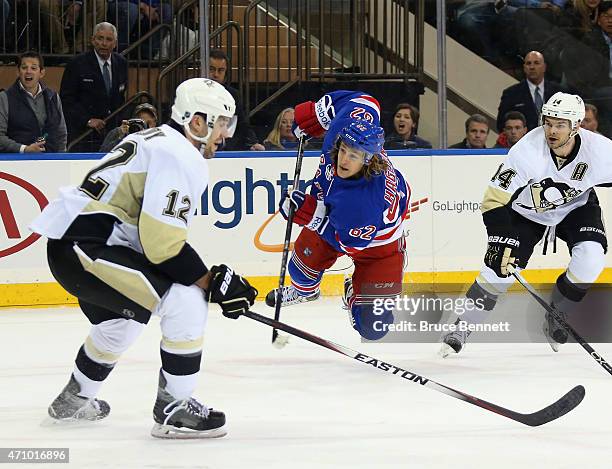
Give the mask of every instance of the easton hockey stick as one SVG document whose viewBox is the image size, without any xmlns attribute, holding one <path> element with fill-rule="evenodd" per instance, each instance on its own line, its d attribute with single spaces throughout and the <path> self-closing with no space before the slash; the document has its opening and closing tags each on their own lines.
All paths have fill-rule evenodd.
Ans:
<svg viewBox="0 0 612 469">
<path fill-rule="evenodd" d="M 301 338 L 312 343 L 319 345 L 380 370 L 402 378 L 413 383 L 430 388 L 502 416 L 529 426 L 539 426 L 561 417 L 575 408 L 583 400 L 585 393 L 585 388 L 581 385 L 576 386 L 554 403 L 538 411 L 528 414 L 519 413 L 505 408 L 441 384 L 412 372 L 353 350 L 283 323 L 247 310 L 244 316 L 259 322 Z"/>
<path fill-rule="evenodd" d="M 589 355 L 602 367 L 610 374 L 612 374 L 612 366 L 600 355 L 594 350 L 588 342 L 577 333 L 571 325 L 570 325 L 562 318 L 557 310 L 546 302 L 522 276 L 516 271 L 512 272 L 512 274 L 518 281 L 531 295 L 546 311 L 550 313 L 557 322 L 573 337 L 576 342 L 580 344 Z"/>
<path fill-rule="evenodd" d="M 280 317 L 280 311 L 282 303 L 282 291 L 285 281 L 289 250 L 295 209 L 294 205 L 290 201 L 287 220 L 287 224 L 283 247 L 283 252 L 279 277 L 279 287 L 276 294 L 274 320 L 278 321 Z M 296 163 L 292 188 L 293 190 L 298 189 L 303 157 L 303 150 L 305 139 L 303 134 L 299 140 Z M 288 338 L 279 336 L 277 329 L 273 327 L 272 336 L 272 344 L 280 348 L 287 344 Z"/>
</svg>

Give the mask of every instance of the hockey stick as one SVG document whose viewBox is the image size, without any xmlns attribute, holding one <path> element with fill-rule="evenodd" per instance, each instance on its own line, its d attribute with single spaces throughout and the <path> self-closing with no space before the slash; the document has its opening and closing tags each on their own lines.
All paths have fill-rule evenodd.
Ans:
<svg viewBox="0 0 612 469">
<path fill-rule="evenodd" d="M 590 356 L 594 358 L 597 363 L 605 369 L 608 373 L 612 374 L 612 366 L 600 355 L 593 349 L 589 343 L 584 340 L 560 315 L 557 310 L 546 302 L 518 272 L 515 271 L 511 273 L 518 281 L 531 295 L 546 311 L 550 313 L 557 322 L 574 338 L 576 342 L 580 344 Z"/>
<path fill-rule="evenodd" d="M 251 311 L 247 311 L 244 316 L 272 327 L 278 329 L 356 360 L 360 362 L 404 379 L 410 382 L 430 388 L 466 402 L 529 426 L 539 426 L 561 417 L 575 408 L 583 399 L 586 392 L 582 384 L 575 387 L 554 403 L 542 409 L 530 414 L 522 414 L 505 408 L 438 383 L 430 379 L 399 367 L 358 352 L 346 347 L 327 340 Z"/>
<path fill-rule="evenodd" d="M 289 208 L 285 235 L 283 247 L 283 252 L 279 277 L 279 287 L 276 294 L 274 320 L 278 321 L 280 317 L 280 311 L 282 303 L 282 291 L 285 281 L 288 258 L 295 208 L 293 204 L 289 202 Z M 303 157 L 303 148 L 305 140 L 304 134 L 299 139 L 295 169 L 292 189 L 298 189 Z M 272 344 L 280 348 L 287 344 L 288 337 L 280 337 L 276 328 L 273 328 L 272 335 Z"/>
</svg>

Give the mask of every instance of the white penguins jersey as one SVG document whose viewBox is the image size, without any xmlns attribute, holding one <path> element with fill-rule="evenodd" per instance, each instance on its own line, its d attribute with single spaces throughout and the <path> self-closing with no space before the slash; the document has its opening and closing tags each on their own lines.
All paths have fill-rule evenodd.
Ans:
<svg viewBox="0 0 612 469">
<path fill-rule="evenodd" d="M 33 231 L 52 239 L 61 239 L 75 219 L 80 215 L 101 214 L 111 214 L 123 223 L 115 223 L 106 244 L 125 246 L 144 254 L 149 261 L 158 264 L 176 256 L 186 243 L 188 226 L 208 182 L 208 164 L 199 151 L 180 133 L 168 125 L 129 135 L 99 162 L 85 177 L 80 186 L 61 188 L 59 198 L 52 201 L 32 223 L 30 227 Z"/>
<path fill-rule="evenodd" d="M 482 212 L 507 204 L 512 200 L 511 208 L 526 218 L 542 225 L 555 226 L 571 211 L 585 204 L 593 187 L 612 183 L 612 141 L 603 136 L 584 129 L 579 129 L 574 149 L 567 159 L 554 157 L 545 140 L 544 128 L 540 126 L 532 130 L 522 138 L 510 149 L 506 158 L 491 180 L 483 201 Z"/>
</svg>

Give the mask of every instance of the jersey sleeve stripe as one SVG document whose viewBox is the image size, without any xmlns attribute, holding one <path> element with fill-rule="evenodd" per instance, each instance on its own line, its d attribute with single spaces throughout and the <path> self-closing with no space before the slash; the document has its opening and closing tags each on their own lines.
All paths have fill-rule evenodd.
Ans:
<svg viewBox="0 0 612 469">
<path fill-rule="evenodd" d="M 378 119 L 380 119 L 380 108 L 377 101 L 375 99 L 368 96 L 362 96 L 360 97 L 351 99 L 351 102 L 359 104 L 364 105 L 372 109 L 376 112 Z"/>
</svg>

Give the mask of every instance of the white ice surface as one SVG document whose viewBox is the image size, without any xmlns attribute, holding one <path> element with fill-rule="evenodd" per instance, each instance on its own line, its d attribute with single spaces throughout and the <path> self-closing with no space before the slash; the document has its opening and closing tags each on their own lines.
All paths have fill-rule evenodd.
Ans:
<svg viewBox="0 0 612 469">
<path fill-rule="evenodd" d="M 542 427 L 530 428 L 294 337 L 282 351 L 270 346 L 271 328 L 245 318 L 235 321 L 223 318 L 217 308 L 211 310 L 205 342 L 203 369 L 196 397 L 227 414 L 229 435 L 217 440 L 173 441 L 156 440 L 149 435 L 160 361 L 158 320 L 154 318 L 109 377 L 99 396 L 110 403 L 112 410 L 108 419 L 80 427 L 41 427 L 49 403 L 67 382 L 77 350 L 88 333 L 88 322 L 77 308 L 0 310 L 0 447 L 70 447 L 71 468 L 314 468 L 325 467 L 368 468 L 612 468 L 612 378 L 577 345 L 567 344 L 555 355 L 546 344 L 470 344 L 463 354 L 443 360 L 437 356 L 437 344 L 361 344 L 340 307 L 338 297 L 285 309 L 281 318 L 288 323 L 448 385 L 520 412 L 532 412 L 553 402 L 577 383 L 586 386 L 586 400 L 571 413 Z M 598 344 L 595 349 L 612 360 L 612 344 Z M 259 302 L 254 310 L 266 315 L 271 310 Z"/>
</svg>

